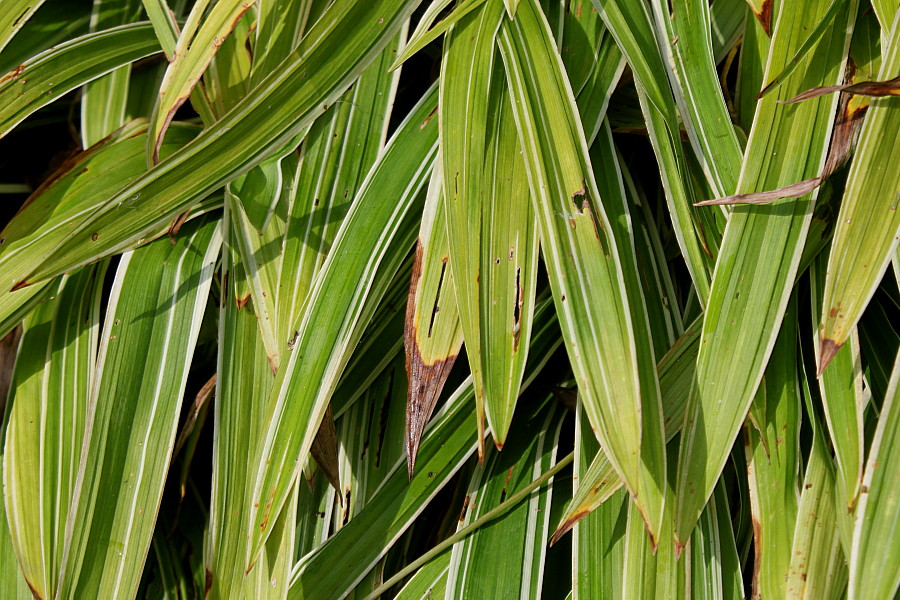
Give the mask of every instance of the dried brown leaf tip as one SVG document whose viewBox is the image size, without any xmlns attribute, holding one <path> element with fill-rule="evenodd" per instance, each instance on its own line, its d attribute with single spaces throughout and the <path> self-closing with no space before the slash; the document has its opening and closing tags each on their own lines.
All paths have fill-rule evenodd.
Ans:
<svg viewBox="0 0 900 600">
<path fill-rule="evenodd" d="M 750 2 L 753 13 L 763 29 L 767 36 L 771 37 L 771 25 L 773 9 L 773 0 L 763 0 L 763 3 L 755 2 Z"/>
<path fill-rule="evenodd" d="M 817 87 L 805 91 L 790 99 L 778 102 L 783 104 L 787 104 L 799 102 L 835 92 L 845 92 L 851 94 L 868 96 L 873 97 L 896 96 L 900 96 L 900 76 L 884 81 L 867 81 L 850 84 Z"/>
<path fill-rule="evenodd" d="M 826 338 L 820 340 L 820 353 L 819 366 L 817 374 L 820 377 L 824 371 L 840 350 L 842 346 L 833 340 Z"/>
<path fill-rule="evenodd" d="M 423 357 L 418 343 L 419 327 L 416 317 L 417 292 L 422 273 L 422 263 L 424 251 L 421 240 L 417 244 L 407 304 L 404 331 L 404 344 L 406 359 L 406 367 L 409 385 L 406 413 L 405 442 L 407 453 L 408 471 L 409 479 L 413 477 L 416 457 L 424 430 L 433 412 L 441 392 L 459 351 L 459 347 L 440 358 L 427 360 Z M 435 297 L 430 313 L 430 317 L 427 335 L 430 335 L 434 317 L 439 309 Z"/>
</svg>

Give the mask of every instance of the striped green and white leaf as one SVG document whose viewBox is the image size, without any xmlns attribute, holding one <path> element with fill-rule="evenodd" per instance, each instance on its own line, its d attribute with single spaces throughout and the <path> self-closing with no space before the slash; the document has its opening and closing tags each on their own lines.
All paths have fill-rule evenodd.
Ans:
<svg viewBox="0 0 900 600">
<path fill-rule="evenodd" d="M 444 179 L 444 198 L 453 280 L 467 354 L 475 386 L 479 432 L 484 432 L 483 412 L 498 448 L 503 446 L 510 427 L 527 354 L 537 275 L 537 230 L 534 221 L 524 161 L 520 152 L 515 121 L 495 43 L 496 34 L 506 14 L 499 2 L 491 0 L 461 19 L 445 36 L 439 108 Z"/>
<path fill-rule="evenodd" d="M 13 543 L 5 505 L 0 512 L 0 593 L 3 597 L 16 598 L 27 598 L 31 593 L 19 563 Z M 17 327 L 9 333 L 4 335 L 0 342 L 0 398 L 6 400 L 11 383 L 12 374 L 22 332 L 21 328 Z M 0 422 L 0 440 L 6 440 L 9 410 L 4 410 Z M 2 478 L 6 463 L 5 452 L 5 442 L 0 447 L 0 478 Z"/>
<path fill-rule="evenodd" d="M 621 598 L 633 598 L 686 599 L 691 598 L 689 562 L 683 559 L 678 560 L 672 532 L 673 522 L 664 518 L 658 543 L 653 546 L 644 531 L 643 523 L 634 503 L 630 503 L 626 525 Z M 677 450 L 673 445 L 669 450 L 673 465 Z M 671 501 L 672 489 L 667 485 L 667 500 Z"/>
<path fill-rule="evenodd" d="M 538 219 L 543 251 L 569 356 L 584 404 L 598 438 L 644 514 L 651 536 L 657 536 L 661 524 L 663 498 L 659 484 L 665 479 L 665 457 L 658 451 L 663 445 L 658 383 L 642 297 L 631 295 L 639 284 L 628 280 L 635 270 L 631 239 L 617 230 L 604 209 L 571 92 L 545 18 L 533 0 L 520 3 L 515 21 L 506 21 L 501 28 L 499 39 Z M 650 427 L 642 438 L 645 423 L 655 423 L 659 428 Z"/>
<path fill-rule="evenodd" d="M 894 598 L 900 587 L 900 506 L 897 501 L 900 485 L 897 475 L 900 464 L 900 384 L 900 355 L 898 355 L 871 444 L 861 491 L 854 518 L 855 522 L 850 560 L 849 600 L 868 598 L 875 600 Z"/>
<path fill-rule="evenodd" d="M 606 113 L 610 98 L 619 82 L 626 65 L 625 60 L 614 39 L 607 30 L 598 13 L 580 0 L 568 0 L 568 6 L 561 16 L 562 34 L 557 33 L 558 42 L 564 66 L 572 87 L 589 146 L 593 144 Z"/>
<path fill-rule="evenodd" d="M 849 513 L 855 506 L 863 475 L 865 450 L 864 411 L 869 402 L 869 393 L 864 385 L 858 335 L 854 331 L 850 337 L 850 343 L 841 348 L 832 360 L 831 365 L 817 378 L 825 420 L 834 451 L 837 470 L 840 503 L 846 507 L 845 513 Z M 821 297 L 826 277 L 825 264 L 828 256 L 824 253 L 819 255 L 810 269 L 810 293 L 814 328 L 820 321 Z M 849 550 L 850 536 L 848 514 L 839 514 L 845 545 Z M 816 364 L 821 364 L 817 355 Z M 817 354 L 820 347 L 816 344 Z"/>
<path fill-rule="evenodd" d="M 395 70 L 411 56 L 421 50 L 448 30 L 455 23 L 470 12 L 483 4 L 486 0 L 463 0 L 447 15 L 441 18 L 444 11 L 452 0 L 432 0 L 431 4 L 423 12 L 414 31 L 405 46 L 389 69 Z"/>
<path fill-rule="evenodd" d="M 121 257 L 111 292 L 100 343 L 96 374 L 88 401 L 84 442 L 66 534 L 57 596 L 63 598 L 99 597 L 135 597 L 140 580 L 141 568 L 148 553 L 174 441 L 190 363 L 222 239 L 220 222 L 204 217 L 184 226 L 175 246 L 167 238 Z"/>
<path fill-rule="evenodd" d="M 448 575 L 446 596 L 456 598 L 484 598 L 505 596 L 536 597 L 545 589 L 543 580 L 549 525 L 552 486 L 548 485 L 531 493 L 528 498 L 494 521 L 489 527 L 476 530 L 463 541 L 454 545 Z M 500 452 L 492 449 L 481 467 L 477 468 L 468 485 L 464 510 L 458 528 L 463 528 L 496 507 L 552 467 L 557 457 L 558 440 L 563 414 L 561 407 L 550 398 L 540 402 L 532 402 L 516 424 L 516 437 Z"/>
<path fill-rule="evenodd" d="M 88 32 L 92 7 L 86 4 L 75 6 L 68 3 L 51 3 L 45 5 L 23 24 L 22 29 L 0 53 L 0 72 L 7 73 L 30 58 L 64 42 L 71 40 Z"/>
<path fill-rule="evenodd" d="M 408 480 L 403 457 L 393 465 L 391 475 L 360 513 L 325 543 L 302 558 L 294 569 L 289 596 L 290 599 L 340 597 L 350 591 L 381 558 L 436 494 L 475 451 L 477 444 L 475 429 L 471 427 L 474 404 L 473 388 L 470 379 L 449 397 L 447 403 L 425 431 L 417 461 L 418 469 L 412 480 Z M 367 539 L 377 540 L 377 543 L 359 543 Z"/>
<path fill-rule="evenodd" d="M 160 51 L 160 47 L 151 27 L 145 23 L 134 23 L 87 34 L 49 49 L 31 58 L 0 78 L 0 137 L 5 136 L 28 116 L 80 86 L 132 62 Z"/>
<path fill-rule="evenodd" d="M 714 276 L 712 291 L 705 315 L 695 383 L 691 392 L 681 444 L 675 511 L 677 540 L 686 541 L 723 468 L 759 384 L 776 339 L 799 264 L 817 191 L 800 199 L 784 201 L 762 207 L 736 206 L 729 219 Z M 759 100 L 736 192 L 767 190 L 819 175 L 826 158 L 837 99 L 832 98 L 796 105 L 778 105 L 777 100 L 811 87 L 838 82 L 842 76 L 856 4 L 851 2 L 796 71 L 771 95 Z M 783 5 L 775 23 L 767 73 L 779 72 L 828 6 L 828 2 L 816 0 Z"/>
<path fill-rule="evenodd" d="M 403 431 L 405 423 L 407 388 L 405 377 L 404 357 L 398 354 L 388 367 L 342 417 L 339 424 L 339 457 L 341 489 L 343 499 L 342 506 L 336 509 L 333 519 L 333 531 L 337 531 L 364 509 L 369 499 L 390 474 L 396 462 L 403 459 L 405 447 Z"/>
<path fill-rule="evenodd" d="M 619 0 L 592 0 L 634 73 L 642 114 L 659 164 L 669 212 L 675 226 L 674 232 L 702 304 L 706 302 L 715 252 L 719 245 L 719 229 L 703 230 L 697 220 L 704 209 L 693 208 L 692 204 L 700 199 L 695 196 L 680 139 L 680 130 L 677 118 L 675 101 L 668 83 L 668 71 L 663 62 L 649 8 L 644 3 L 626 2 Z"/>
<path fill-rule="evenodd" d="M 625 491 L 618 485 L 618 489 L 588 514 L 576 522 L 572 530 L 572 600 L 603 600 L 621 597 L 624 559 L 625 533 L 629 502 Z M 577 494 L 586 487 L 583 482 L 592 480 L 589 470 L 603 455 L 586 415 L 579 402 L 576 414 L 575 460 L 573 478 L 573 494 Z M 609 462 L 605 461 L 610 474 L 614 474 Z M 555 540 L 560 529 L 551 539 Z"/>
<path fill-rule="evenodd" d="M 0 262 L 8 265 L 0 285 L 6 288 L 25 286 L 23 277 L 28 268 L 51 252 L 54 234 L 63 236 L 70 223 L 79 221 L 79 216 L 92 210 L 98 197 L 104 197 L 119 189 L 124 182 L 132 181 L 144 171 L 141 144 L 146 144 L 147 124 L 143 120 L 129 123 L 101 143 L 65 162 L 56 173 L 32 194 L 27 204 L 0 234 L 2 252 Z M 164 148 L 169 153 L 189 142 L 199 131 L 193 126 L 180 124 L 172 128 L 171 139 Z M 138 196 L 122 197 L 112 209 L 112 215 L 124 220 L 138 212 Z M 97 230 L 90 235 L 99 239 L 104 232 Z M 156 230 L 154 234 L 159 235 L 163 230 Z"/>
<path fill-rule="evenodd" d="M 159 151 L 165 133 L 177 110 L 190 95 L 215 54 L 236 25 L 253 3 L 247 0 L 217 0 L 207 12 L 210 0 L 199 0 L 194 5 L 184 26 L 180 31 L 173 55 L 160 88 L 156 106 L 151 117 L 147 153 L 149 165 L 159 162 Z"/>
<path fill-rule="evenodd" d="M 246 567 L 251 566 L 265 539 L 305 458 L 339 376 L 371 315 L 365 315 L 364 305 L 369 302 L 372 311 L 412 244 L 403 246 L 407 232 L 415 236 L 415 230 L 405 217 L 422 209 L 417 200 L 430 173 L 437 150 L 437 123 L 428 121 L 438 98 L 434 87 L 421 100 L 399 128 L 363 183 L 313 287 L 301 318 L 295 325 L 297 337 L 287 359 L 281 361 L 273 390 L 268 400 L 267 430 L 259 449 L 251 513 L 251 550 Z M 380 268 L 386 279 L 380 286 L 374 283 Z"/>
<path fill-rule="evenodd" d="M 474 454 L 477 446 L 476 431 L 470 424 L 474 413 L 474 392 L 471 378 L 467 378 L 448 398 L 426 429 L 417 461 L 418 468 L 411 481 L 402 468 L 404 458 L 394 464 L 390 475 L 360 513 L 323 545 L 301 559 L 294 571 L 289 599 L 311 597 L 337 597 L 352 589 L 381 558 L 469 457 Z M 553 316 L 553 306 L 549 299 L 537 302 L 532 341 L 523 390 L 534 380 L 553 353 L 560 349 L 559 331 Z M 378 543 L 358 543 L 367 539 L 378 540 Z"/>
<path fill-rule="evenodd" d="M 856 153 L 850 169 L 829 258 L 819 331 L 820 343 L 820 372 L 824 369 L 848 338 L 885 272 L 900 238 L 900 151 L 893 142 L 900 134 L 900 99 L 893 97 L 872 99 L 865 117 Z M 900 75 L 900 7 L 895 14 L 878 76 L 882 81 Z"/>
<path fill-rule="evenodd" d="M 684 119 L 686 132 L 709 185 L 716 196 L 730 195 L 736 187 L 742 160 L 742 151 L 728 112 L 720 85 L 713 54 L 709 3 L 704 0 L 689 0 L 679 4 L 671 13 L 666 2 L 655 0 L 652 5 L 657 42 L 669 64 L 668 75 L 679 111 Z"/>
<path fill-rule="evenodd" d="M 3 10 L 0 14 L 0 50 L 3 50 L 9 42 L 39 8 L 43 2 L 42 0 L 10 0 L 4 4 Z"/>
<path fill-rule="evenodd" d="M 350 0 L 332 5 L 315 24 L 296 50 L 228 114 L 202 132 L 194 144 L 164 161 L 124 187 L 91 198 L 91 206 L 78 212 L 75 227 L 60 230 L 55 219 L 43 224 L 38 232 L 45 246 L 41 251 L 23 243 L 15 253 L 9 245 L 0 256 L 0 268 L 5 268 L 9 261 L 19 265 L 27 282 L 32 283 L 126 249 L 169 225 L 172 220 L 217 188 L 282 150 L 352 84 L 360 70 L 372 62 L 400 29 L 418 2 L 414 0 L 403 2 Z M 133 198 L 136 209 L 126 216 L 114 211 L 122 203 Z M 93 234 L 103 231 L 104 235 L 91 239 Z"/>
<path fill-rule="evenodd" d="M 820 426 L 809 395 L 808 381 L 804 381 L 804 398 L 806 402 L 806 412 L 813 430 L 813 438 L 801 492 L 791 554 L 791 564 L 786 583 L 786 598 L 817 598 L 836 600 L 844 595 L 847 581 L 847 563 L 842 546 L 839 524 L 844 512 L 836 484 L 835 462 L 828 452 L 827 440 Z"/>
<path fill-rule="evenodd" d="M 9 396 L 10 405 L 6 428 L 3 470 L 7 512 L 13 545 L 25 578 L 36 595 L 47 598 L 56 593 L 60 578 L 60 568 L 65 552 L 68 509 L 73 499 L 78 466 L 81 459 L 88 399 L 93 385 L 99 332 L 100 300 L 105 264 L 89 267 L 58 279 L 52 287 L 52 299 L 40 305 L 25 321 L 21 344 L 28 350 L 17 359 Z"/>
<path fill-rule="evenodd" d="M 686 331 L 658 363 L 658 369 L 666 432 L 666 442 L 670 441 L 680 432 L 684 419 L 685 409 L 694 374 L 695 365 L 700 343 L 699 336 L 702 322 L 699 318 Z M 579 485 L 553 537 L 553 541 L 557 540 L 582 518 L 601 507 L 622 485 L 621 479 L 616 473 L 605 454 L 597 453 L 589 466 L 579 478 Z"/>
<path fill-rule="evenodd" d="M 331 401 L 334 414 L 336 418 L 343 414 L 373 383 L 403 349 L 403 336 L 405 321 L 405 313 L 400 309 L 408 299 L 413 262 L 408 256 L 394 277 L 387 291 L 381 299 L 364 333 L 343 371 L 340 381 Z"/>
<path fill-rule="evenodd" d="M 126 122 L 126 111 L 131 65 L 127 64 L 87 84 L 83 88 L 81 104 L 81 124 L 82 146 L 88 148 L 120 127 Z M 94 0 L 91 17 L 90 28 L 92 32 L 115 26 L 137 21 L 141 13 L 141 4 L 136 0 L 128 0 L 124 2 L 116 0 Z"/>
<path fill-rule="evenodd" d="M 217 390 L 214 419 L 215 441 L 213 452 L 213 484 L 210 505 L 209 528 L 205 543 L 204 559 L 207 577 L 205 594 L 212 598 L 252 597 L 252 584 L 242 570 L 232 567 L 244 561 L 248 525 L 246 511 L 234 509 L 249 504 L 253 473 L 252 464 L 261 431 L 264 425 L 265 406 L 256 399 L 268 396 L 274 381 L 272 369 L 259 333 L 255 302 L 245 300 L 250 285 L 236 245 L 241 237 L 234 232 L 241 223 L 233 220 L 242 218 L 228 202 L 225 211 L 226 240 L 221 280 L 228 285 L 223 291 L 219 316 L 219 352 L 217 364 Z M 257 564 L 250 573 L 266 572 L 265 565 Z"/>
<path fill-rule="evenodd" d="M 797 302 L 795 298 L 788 308 L 762 383 L 759 387 L 749 411 L 745 440 L 750 504 L 754 526 L 754 560 L 753 585 L 754 593 L 760 597 L 784 597 L 792 560 L 793 535 L 798 515 L 800 476 L 800 432 L 801 410 L 800 386 L 797 373 Z"/>
<path fill-rule="evenodd" d="M 53 295 L 55 282 L 51 280 L 11 292 L 0 293 L 0 336 L 6 336 L 30 313 L 33 308 Z"/>
<path fill-rule="evenodd" d="M 396 600 L 428 600 L 445 597 L 447 580 L 450 562 L 451 551 L 447 550 L 430 562 L 419 569 L 397 593 Z"/>
</svg>

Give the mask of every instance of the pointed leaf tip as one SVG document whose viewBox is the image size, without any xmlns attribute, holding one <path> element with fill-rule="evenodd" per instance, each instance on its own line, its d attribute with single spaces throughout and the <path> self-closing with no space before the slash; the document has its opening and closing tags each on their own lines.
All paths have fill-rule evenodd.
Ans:
<svg viewBox="0 0 900 600">
<path fill-rule="evenodd" d="M 820 340 L 820 357 L 817 377 L 820 377 L 830 363 L 840 350 L 843 344 L 838 344 L 833 340 L 826 338 Z"/>
</svg>

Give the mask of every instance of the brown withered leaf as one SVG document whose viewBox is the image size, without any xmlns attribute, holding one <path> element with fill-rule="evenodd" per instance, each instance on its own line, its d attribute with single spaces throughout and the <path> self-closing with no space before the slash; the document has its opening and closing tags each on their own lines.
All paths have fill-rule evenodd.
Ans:
<svg viewBox="0 0 900 600">
<path fill-rule="evenodd" d="M 339 471 L 339 451 L 335 423 L 331 405 L 329 404 L 310 449 L 310 453 L 316 463 L 340 497 L 341 493 Z"/>
<path fill-rule="evenodd" d="M 824 95 L 836 92 L 845 92 L 851 94 L 875 97 L 894 96 L 900 96 L 900 76 L 886 81 L 867 81 L 849 84 L 817 87 L 807 90 L 788 100 L 778 101 L 779 103 L 786 104 L 794 103 Z"/>
<path fill-rule="evenodd" d="M 698 202 L 695 206 L 748 204 L 764 205 L 783 198 L 797 198 L 811 192 L 836 171 L 848 160 L 853 151 L 867 106 L 852 107 L 850 101 L 853 95 L 845 93 L 840 98 L 838 113 L 832 133 L 826 164 L 818 177 L 791 184 L 774 190 L 753 193 L 739 194 Z"/>
<path fill-rule="evenodd" d="M 217 378 L 217 374 L 213 374 L 201 388 L 198 392 L 194 400 L 187 418 L 177 438 L 173 456 L 178 454 L 190 436 L 194 429 L 201 413 L 208 405 L 208 401 L 212 397 L 215 390 Z"/>
<path fill-rule="evenodd" d="M 774 190 L 742 194 L 737 194 L 719 198 L 702 201 L 694 204 L 696 206 L 723 205 L 743 204 L 764 205 L 783 198 L 796 198 L 801 197 L 812 191 L 823 181 L 823 177 L 816 177 L 782 187 Z"/>
</svg>

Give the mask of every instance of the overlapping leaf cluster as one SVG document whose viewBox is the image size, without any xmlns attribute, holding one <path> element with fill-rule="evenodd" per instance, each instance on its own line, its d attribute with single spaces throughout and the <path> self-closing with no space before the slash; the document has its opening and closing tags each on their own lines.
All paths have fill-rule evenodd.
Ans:
<svg viewBox="0 0 900 600">
<path fill-rule="evenodd" d="M 0 598 L 489 598 L 894 598 L 900 585 L 900 406 L 900 288 L 900 7 L 895 0 L 434 0 L 98 1 L 79 9 L 59 0 L 6 0 L 0 8 L 0 141 L 0 188 L 16 208 L 0 234 L 0 375 L 3 501 L 0 523 Z M 53 147 L 39 137 L 47 129 L 70 130 L 78 145 L 41 176 Z"/>
</svg>

